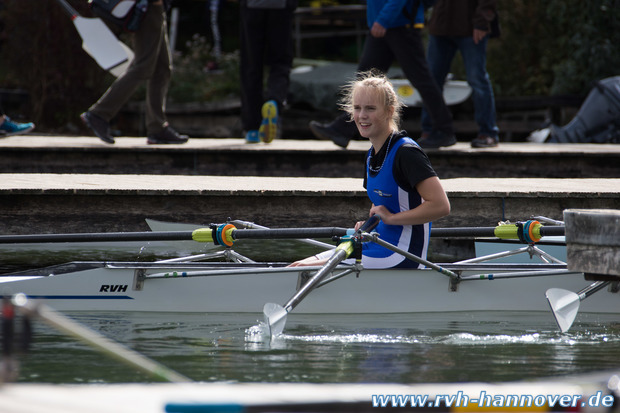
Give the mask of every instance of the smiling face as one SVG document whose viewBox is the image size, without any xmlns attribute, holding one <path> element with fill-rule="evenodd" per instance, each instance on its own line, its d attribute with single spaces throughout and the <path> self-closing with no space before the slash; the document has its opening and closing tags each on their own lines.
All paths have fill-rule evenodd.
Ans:
<svg viewBox="0 0 620 413">
<path fill-rule="evenodd" d="M 385 141 L 392 131 L 392 126 L 391 121 L 394 108 L 386 105 L 381 92 L 374 88 L 360 86 L 356 88 L 353 93 L 352 100 L 353 118 L 361 136 L 365 137 L 374 142 Z"/>
</svg>

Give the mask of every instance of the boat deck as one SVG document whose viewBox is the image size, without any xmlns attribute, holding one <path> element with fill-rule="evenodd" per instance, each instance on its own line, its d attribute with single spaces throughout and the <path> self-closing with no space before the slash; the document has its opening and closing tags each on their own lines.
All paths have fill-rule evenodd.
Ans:
<svg viewBox="0 0 620 413">
<path fill-rule="evenodd" d="M 366 217 L 369 205 L 361 180 L 363 160 L 368 142 L 354 141 L 346 151 L 329 142 L 284 139 L 269 144 L 248 145 L 239 139 L 192 139 L 185 145 L 147 146 L 141 138 L 120 138 L 115 145 L 107 145 L 92 137 L 22 136 L 0 139 L 0 234 L 21 234 L 51 232 L 147 231 L 144 218 L 202 224 L 224 221 L 229 218 L 247 220 L 271 227 L 302 226 L 347 226 Z M 452 214 L 434 223 L 438 227 L 471 226 L 494 226 L 498 221 L 527 219 L 534 214 L 562 220 L 562 211 L 567 208 L 616 209 L 620 208 L 620 145 L 564 145 L 502 144 L 497 148 L 476 151 L 464 142 L 451 147 L 428 152 L 433 163 L 445 154 L 458 171 L 458 164 L 480 156 L 493 156 L 510 168 L 519 169 L 533 156 L 537 163 L 563 170 L 573 167 L 581 170 L 579 177 L 530 176 L 510 177 L 482 162 L 476 169 L 493 173 L 452 176 L 439 173 L 452 204 Z M 605 168 L 605 173 L 593 174 L 576 164 L 576 159 L 584 159 Z M 313 172 L 318 168 L 338 177 Z M 211 173 L 201 173 L 208 168 L 217 168 Z M 352 170 L 352 163 L 359 174 L 347 173 Z M 318 166 L 312 162 L 321 159 Z"/>
</svg>

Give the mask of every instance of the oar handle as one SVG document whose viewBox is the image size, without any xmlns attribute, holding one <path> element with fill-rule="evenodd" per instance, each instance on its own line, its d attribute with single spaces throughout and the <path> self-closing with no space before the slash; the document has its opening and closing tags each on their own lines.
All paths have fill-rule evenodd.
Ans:
<svg viewBox="0 0 620 413">
<path fill-rule="evenodd" d="M 79 16 L 78 12 L 65 0 L 57 0 L 58 2 L 63 8 L 71 17 L 73 19 L 78 16 Z"/>
<path fill-rule="evenodd" d="M 364 222 L 364 224 L 360 227 L 359 231 L 362 232 L 368 232 L 375 228 L 380 222 L 380 217 L 376 215 L 372 215 L 374 216 L 369 217 L 369 219 Z"/>
</svg>

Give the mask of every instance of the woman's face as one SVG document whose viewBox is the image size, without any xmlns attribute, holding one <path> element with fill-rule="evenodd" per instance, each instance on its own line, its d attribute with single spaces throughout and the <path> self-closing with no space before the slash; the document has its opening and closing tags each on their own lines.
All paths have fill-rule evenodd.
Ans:
<svg viewBox="0 0 620 413">
<path fill-rule="evenodd" d="M 385 106 L 377 91 L 366 87 L 361 87 L 353 92 L 353 118 L 361 136 L 371 139 L 378 139 L 385 138 L 392 132 L 390 126 L 390 121 L 392 114 Z"/>
</svg>

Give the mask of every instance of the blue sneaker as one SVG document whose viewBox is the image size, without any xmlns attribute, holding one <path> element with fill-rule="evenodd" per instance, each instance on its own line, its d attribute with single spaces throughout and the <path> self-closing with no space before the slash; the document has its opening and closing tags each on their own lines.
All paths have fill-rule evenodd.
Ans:
<svg viewBox="0 0 620 413">
<path fill-rule="evenodd" d="M 30 123 L 18 123 L 14 122 L 7 116 L 5 116 L 4 120 L 0 126 L 0 137 L 7 137 L 13 135 L 24 134 L 32 131 L 35 127 L 34 123 L 28 122 Z"/>
<path fill-rule="evenodd" d="M 278 110 L 276 101 L 270 100 L 263 104 L 261 111 L 262 117 L 263 118 L 260 126 L 258 132 L 259 137 L 261 141 L 265 143 L 269 143 L 273 141 L 278 133 Z"/>
<path fill-rule="evenodd" d="M 245 138 L 247 143 L 252 144 L 261 142 L 260 141 L 259 136 L 259 132 L 256 130 L 251 130 L 246 133 L 246 137 Z"/>
</svg>

